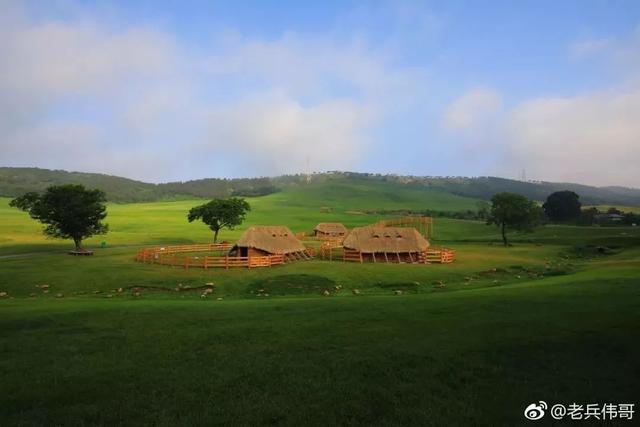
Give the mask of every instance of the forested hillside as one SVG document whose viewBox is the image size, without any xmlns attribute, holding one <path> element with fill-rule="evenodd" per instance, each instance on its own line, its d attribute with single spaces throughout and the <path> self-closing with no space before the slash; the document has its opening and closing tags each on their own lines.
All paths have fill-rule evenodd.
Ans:
<svg viewBox="0 0 640 427">
<path fill-rule="evenodd" d="M 213 178 L 156 184 L 148 183 L 110 175 L 34 168 L 18 168 L 0 167 L 0 196 L 14 197 L 29 191 L 41 191 L 52 184 L 81 183 L 88 187 L 105 190 L 110 202 L 135 202 L 192 198 L 208 198 L 234 196 L 257 196 L 270 194 L 282 190 L 310 190 L 331 196 L 333 187 L 343 192 L 344 185 L 356 186 L 363 192 L 381 185 L 385 191 L 402 193 L 409 190 L 413 195 L 425 190 L 447 193 L 467 198 L 488 200 L 495 193 L 507 191 L 520 193 L 532 199 L 542 201 L 552 192 L 562 190 L 572 190 L 579 194 L 583 204 L 633 206 L 640 206 L 640 189 L 617 187 L 597 187 L 571 183 L 529 182 L 493 177 L 424 177 L 345 172 L 316 173 L 311 175 L 286 175 L 270 178 L 237 178 L 233 179 Z"/>
</svg>

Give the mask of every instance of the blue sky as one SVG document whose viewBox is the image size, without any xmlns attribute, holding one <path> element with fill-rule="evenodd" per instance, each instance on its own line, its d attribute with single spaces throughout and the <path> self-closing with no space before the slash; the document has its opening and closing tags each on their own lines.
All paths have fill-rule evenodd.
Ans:
<svg viewBox="0 0 640 427">
<path fill-rule="evenodd" d="M 82 1 L 17 2 L 0 0 L 0 165 L 30 166 L 110 173 L 154 182 L 225 176 L 263 176 L 306 171 L 307 159 L 312 171 L 343 170 L 424 175 L 490 175 L 517 177 L 523 168 L 532 179 L 640 187 L 640 1 L 479 1 L 415 2 L 161 1 L 92 2 Z"/>
</svg>

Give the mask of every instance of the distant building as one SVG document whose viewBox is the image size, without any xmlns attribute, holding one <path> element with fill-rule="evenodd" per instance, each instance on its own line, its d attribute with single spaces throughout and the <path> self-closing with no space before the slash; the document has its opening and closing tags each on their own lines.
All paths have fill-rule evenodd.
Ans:
<svg viewBox="0 0 640 427">
<path fill-rule="evenodd" d="M 598 213 L 600 214 L 595 214 L 593 218 L 595 223 L 617 223 L 622 222 L 624 216 L 616 213 Z"/>
</svg>

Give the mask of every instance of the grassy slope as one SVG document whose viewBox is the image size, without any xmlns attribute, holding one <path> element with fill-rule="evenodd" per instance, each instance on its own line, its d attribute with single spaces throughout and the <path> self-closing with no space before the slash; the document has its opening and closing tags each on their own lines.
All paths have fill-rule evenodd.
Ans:
<svg viewBox="0 0 640 427">
<path fill-rule="evenodd" d="M 365 225 L 380 218 L 376 216 L 365 216 L 345 212 L 369 209 L 389 209 L 401 207 L 409 209 L 447 209 L 451 210 L 474 209 L 476 200 L 456 196 L 439 191 L 387 183 L 380 183 L 375 185 L 337 180 L 332 188 L 326 184 L 312 184 L 304 188 L 297 187 L 264 197 L 248 199 L 253 208 L 244 225 L 233 231 L 223 231 L 221 239 L 236 239 L 249 224 L 286 224 L 295 231 L 311 231 L 318 221 L 341 221 L 350 226 Z M 202 200 L 181 201 L 127 204 L 109 204 L 107 221 L 112 229 L 108 235 L 96 237 L 87 241 L 88 245 L 96 245 L 105 240 L 111 245 L 129 245 L 189 242 L 207 242 L 211 237 L 207 227 L 201 223 L 188 224 L 186 214 L 191 207 L 200 204 Z M 41 227 L 37 222 L 29 220 L 28 215 L 8 206 L 9 198 L 0 198 L 0 254 L 16 253 L 65 248 L 69 244 L 47 239 L 40 233 Z M 320 206 L 332 207 L 332 213 L 320 213 Z"/>
<path fill-rule="evenodd" d="M 594 263 L 582 273 L 500 287 L 409 296 L 213 301 L 144 299 L 140 300 L 17 300 L 3 303 L 0 327 L 4 331 L 0 362 L 3 425 L 68 423 L 85 424 L 227 425 L 520 425 L 526 404 L 542 399 L 553 402 L 629 402 L 637 396 L 640 348 L 637 336 L 640 320 L 637 310 L 637 251 L 625 257 L 618 256 Z"/>
<path fill-rule="evenodd" d="M 241 424 L 472 425 L 517 425 L 526 404 L 542 399 L 554 402 L 629 402 L 639 395 L 634 379 L 639 373 L 639 230 L 635 228 L 544 227 L 531 234 L 513 235 L 520 244 L 508 249 L 488 243 L 499 238 L 495 229 L 473 221 L 436 220 L 436 243 L 455 247 L 460 260 L 446 266 L 359 265 L 318 261 L 255 270 L 187 270 L 133 263 L 133 248 L 122 245 L 207 241 L 211 235 L 203 224 L 188 224 L 183 216 L 194 201 L 109 206 L 109 249 L 99 250 L 94 257 L 79 259 L 46 252 L 34 257 L 0 259 L 0 289 L 17 298 L 0 301 L 0 371 L 0 425 L 87 424 Z M 418 194 L 339 185 L 334 193 L 288 191 L 253 200 L 248 223 L 285 223 L 296 231 L 308 230 L 319 220 L 340 220 L 353 227 L 379 218 L 345 213 L 352 210 L 402 207 L 444 209 L 473 207 L 473 200 L 439 199 L 442 193 Z M 46 240 L 39 234 L 40 226 L 0 199 L 0 255 L 65 249 L 69 244 Z M 145 291 L 139 300 L 124 292 L 106 300 L 104 296 L 119 287 L 154 285 L 173 289 L 179 284 L 198 286 L 211 281 L 217 283 L 213 298 L 202 300 L 197 292 L 170 293 Z M 567 246 L 597 244 L 624 247 L 618 255 L 592 258 L 577 257 Z M 261 288 L 281 297 L 258 298 L 251 291 Z M 338 283 L 345 288 L 329 297 L 318 296 Z M 34 285 L 49 283 L 52 291 L 45 295 Z M 335 211 L 322 215 L 318 208 L 328 204 Z M 229 240 L 239 235 L 240 229 L 222 234 Z M 364 296 L 354 297 L 349 288 L 360 288 Z M 431 286 L 438 279 L 447 283 L 445 289 Z M 394 289 L 403 289 L 404 295 L 392 296 Z M 53 298 L 60 291 L 66 298 Z"/>
</svg>

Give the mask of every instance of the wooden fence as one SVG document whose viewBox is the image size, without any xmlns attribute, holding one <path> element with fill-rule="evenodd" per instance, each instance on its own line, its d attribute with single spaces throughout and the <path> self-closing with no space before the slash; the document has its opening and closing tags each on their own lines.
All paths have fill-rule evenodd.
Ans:
<svg viewBox="0 0 640 427">
<path fill-rule="evenodd" d="M 424 216 L 406 216 L 404 217 L 379 221 L 374 225 L 384 227 L 413 227 L 417 229 L 419 233 L 428 238 L 433 236 L 433 218 Z"/>
<path fill-rule="evenodd" d="M 452 249 L 446 248 L 429 248 L 424 257 L 424 261 L 428 263 L 452 263 L 455 259 L 455 253 Z"/>
<path fill-rule="evenodd" d="M 187 268 L 226 268 L 243 267 L 247 268 L 264 267 L 269 267 L 275 265 L 280 265 L 285 263 L 285 259 L 283 255 L 272 255 L 243 257 L 237 256 L 195 256 L 181 255 L 182 253 L 212 251 L 226 251 L 232 248 L 232 244 L 223 244 L 187 245 L 146 248 L 139 250 L 136 255 L 136 261 L 153 264 L 178 266 Z"/>
</svg>

